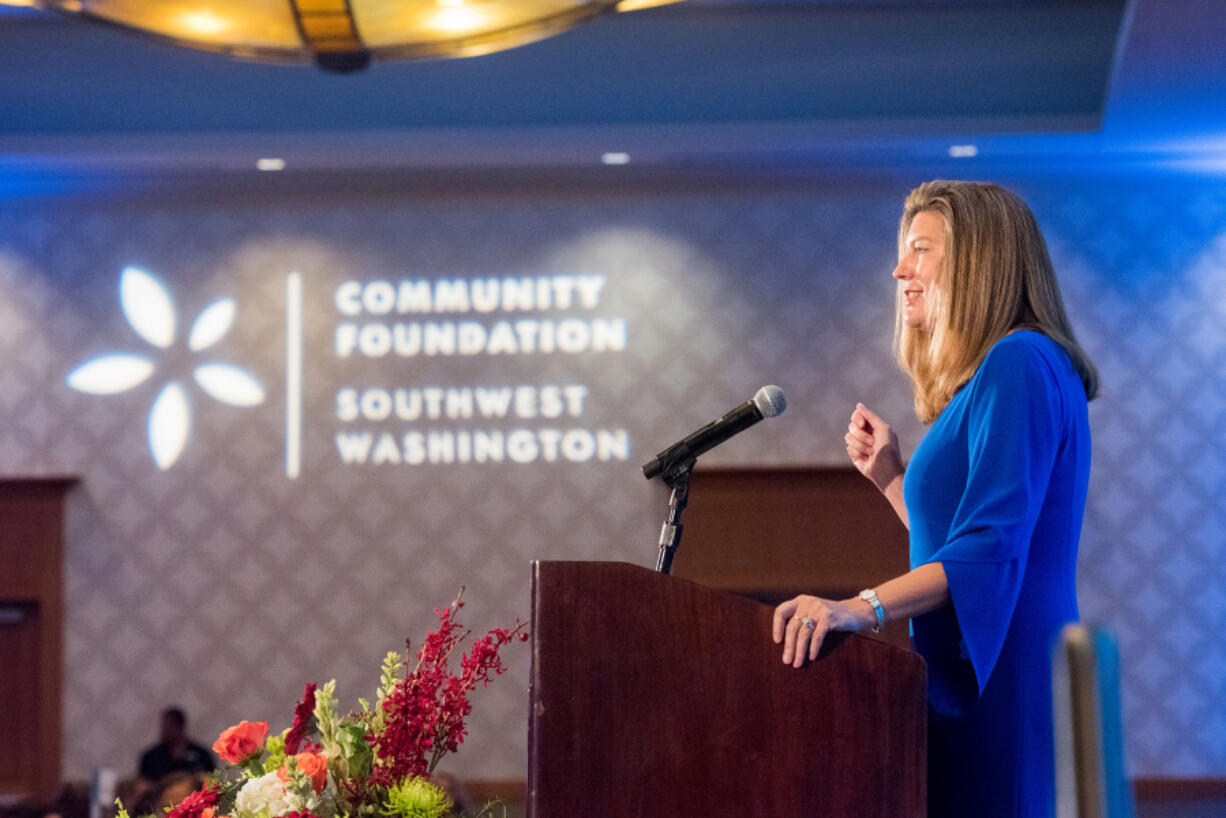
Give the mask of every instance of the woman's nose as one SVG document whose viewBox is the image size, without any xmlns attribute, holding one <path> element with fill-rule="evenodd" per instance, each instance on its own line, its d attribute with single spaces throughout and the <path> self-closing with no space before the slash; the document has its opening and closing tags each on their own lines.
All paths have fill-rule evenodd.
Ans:
<svg viewBox="0 0 1226 818">
<path fill-rule="evenodd" d="M 892 274 L 894 278 L 901 280 L 909 278 L 913 275 L 913 271 L 905 258 L 902 261 L 901 259 L 894 269 Z"/>
</svg>

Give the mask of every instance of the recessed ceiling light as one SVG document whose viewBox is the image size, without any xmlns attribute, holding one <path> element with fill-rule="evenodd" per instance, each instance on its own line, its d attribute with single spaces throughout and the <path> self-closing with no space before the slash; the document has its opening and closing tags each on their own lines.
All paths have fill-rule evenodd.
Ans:
<svg viewBox="0 0 1226 818">
<path fill-rule="evenodd" d="M 601 161 L 607 165 L 624 165 L 630 163 L 630 154 L 623 152 L 607 152 L 602 154 Z"/>
<path fill-rule="evenodd" d="M 285 159 L 281 158 L 268 157 L 258 159 L 256 163 L 257 169 L 261 171 L 280 171 L 284 169 L 286 165 Z"/>
<path fill-rule="evenodd" d="M 978 152 L 977 146 L 972 144 L 962 144 L 958 145 L 951 145 L 948 152 L 950 157 L 957 158 L 967 158 L 976 156 Z"/>
</svg>

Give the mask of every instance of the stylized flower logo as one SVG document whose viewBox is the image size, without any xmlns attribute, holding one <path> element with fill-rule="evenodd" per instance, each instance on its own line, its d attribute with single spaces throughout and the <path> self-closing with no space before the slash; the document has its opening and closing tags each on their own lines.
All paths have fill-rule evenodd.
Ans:
<svg viewBox="0 0 1226 818">
<path fill-rule="evenodd" d="M 123 269 L 120 279 L 120 301 L 123 312 L 130 325 L 145 340 L 159 349 L 169 350 L 175 342 L 176 315 L 171 295 L 155 277 L 135 267 Z M 168 470 L 183 452 L 190 434 L 191 410 L 187 391 L 179 381 L 172 381 L 163 386 L 153 404 L 147 423 L 147 437 L 152 456 L 159 469 Z M 126 391 L 142 383 L 153 374 L 156 365 L 151 357 L 133 353 L 115 353 L 100 356 L 80 365 L 67 376 L 67 385 L 79 391 L 95 395 L 108 395 Z M 203 391 L 220 402 L 239 407 L 251 407 L 262 403 L 265 395 L 262 385 L 255 377 L 235 365 L 224 363 L 202 363 L 194 367 L 193 377 Z M 194 353 L 208 349 L 222 339 L 233 325 L 236 309 L 234 299 L 226 297 L 209 304 L 195 320 L 188 338 L 188 349 Z"/>
</svg>

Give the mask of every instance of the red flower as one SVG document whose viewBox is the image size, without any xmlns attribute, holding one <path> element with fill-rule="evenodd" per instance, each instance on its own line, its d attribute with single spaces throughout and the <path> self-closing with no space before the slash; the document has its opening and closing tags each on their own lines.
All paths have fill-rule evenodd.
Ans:
<svg viewBox="0 0 1226 818">
<path fill-rule="evenodd" d="M 213 750 L 225 761 L 240 765 L 250 757 L 262 751 L 269 727 L 268 722 L 250 722 L 244 721 L 223 731 L 213 746 Z"/>
<path fill-rule="evenodd" d="M 218 792 L 210 787 L 206 787 L 198 791 L 191 793 L 169 811 L 168 818 L 202 818 L 206 809 L 214 808 L 218 800 Z"/>
<path fill-rule="evenodd" d="M 300 751 L 302 742 L 311 725 L 315 707 L 315 697 L 316 683 L 308 683 L 305 689 L 303 699 L 295 708 L 294 723 L 286 737 L 285 751 L 287 756 L 296 754 Z"/>
<path fill-rule="evenodd" d="M 428 634 L 417 654 L 417 665 L 394 688 L 383 704 L 385 728 L 380 736 L 370 738 L 377 758 L 370 780 L 376 785 L 389 786 L 409 775 L 429 774 L 446 753 L 456 751 L 466 735 L 464 719 L 472 710 L 467 694 L 479 684 L 488 684 L 490 674 L 499 675 L 503 669 L 498 653 L 502 646 L 516 639 L 526 640 L 521 622 L 512 629 L 494 629 L 473 644 L 472 655 L 462 657 L 460 675 L 453 674 L 447 664 L 453 651 L 468 634 L 454 618 L 463 604 L 458 596 L 448 609 L 434 611 L 440 618 L 439 630 Z"/>
</svg>

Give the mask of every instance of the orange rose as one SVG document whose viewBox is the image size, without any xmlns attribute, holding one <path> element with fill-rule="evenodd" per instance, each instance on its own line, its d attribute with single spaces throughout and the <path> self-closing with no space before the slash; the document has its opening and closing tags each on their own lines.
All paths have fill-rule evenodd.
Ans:
<svg viewBox="0 0 1226 818">
<path fill-rule="evenodd" d="M 326 785 L 327 777 L 327 757 L 322 753 L 302 752 L 291 757 L 295 760 L 297 770 L 304 773 L 310 778 L 313 789 L 316 793 L 320 793 Z M 288 782 L 289 776 L 287 765 L 283 765 L 277 772 L 278 778 L 284 782 Z"/>
<path fill-rule="evenodd" d="M 225 761 L 236 764 L 241 763 L 262 750 L 269 728 L 268 722 L 253 722 L 244 721 L 223 731 L 213 746 L 213 750 Z"/>
</svg>

